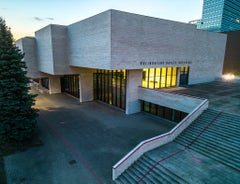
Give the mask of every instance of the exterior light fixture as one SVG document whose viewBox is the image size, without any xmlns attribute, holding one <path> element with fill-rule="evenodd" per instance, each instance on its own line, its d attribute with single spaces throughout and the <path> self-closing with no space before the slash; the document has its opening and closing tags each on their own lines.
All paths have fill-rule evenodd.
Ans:
<svg viewBox="0 0 240 184">
<path fill-rule="evenodd" d="M 225 74 L 227 75 L 223 75 L 223 79 L 228 80 L 232 80 L 236 77 L 232 74 Z"/>
</svg>

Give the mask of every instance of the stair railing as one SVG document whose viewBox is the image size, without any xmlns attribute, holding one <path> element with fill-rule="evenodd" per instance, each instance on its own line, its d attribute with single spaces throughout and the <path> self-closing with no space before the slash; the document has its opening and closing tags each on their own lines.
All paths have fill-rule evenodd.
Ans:
<svg viewBox="0 0 240 184">
<path fill-rule="evenodd" d="M 145 153 L 151 150 L 168 143 L 172 141 L 198 117 L 204 110 L 208 108 L 208 104 L 209 100 L 205 99 L 190 113 L 180 122 L 170 131 L 164 134 L 151 138 L 140 143 L 125 156 L 118 162 L 113 166 L 112 171 L 112 179 L 114 180 L 119 176 L 129 167 L 139 158 Z"/>
</svg>

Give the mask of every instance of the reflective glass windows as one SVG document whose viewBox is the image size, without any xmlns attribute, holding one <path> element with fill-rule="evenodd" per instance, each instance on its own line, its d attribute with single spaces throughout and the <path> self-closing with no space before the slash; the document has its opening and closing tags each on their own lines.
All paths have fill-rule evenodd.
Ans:
<svg viewBox="0 0 240 184">
<path fill-rule="evenodd" d="M 177 85 L 177 67 L 167 67 L 165 68 L 147 68 L 143 69 L 142 82 L 142 87 L 144 87 L 154 89 L 170 87 L 173 87 Z"/>
<path fill-rule="evenodd" d="M 197 25 L 198 29 L 202 29 L 211 31 L 216 32 L 227 32 L 231 31 L 240 30 L 240 2 L 235 0 L 204 0 L 202 16 L 202 18 L 198 23 Z"/>
<path fill-rule="evenodd" d="M 142 111 L 155 115 L 159 116 L 160 117 L 170 120 L 170 121 L 179 122 L 187 116 L 188 114 L 184 112 L 172 109 L 158 105 L 144 101 L 142 101 Z"/>
<path fill-rule="evenodd" d="M 61 77 L 61 91 L 64 92 L 65 92 L 75 97 L 79 98 L 79 75 L 63 75 L 65 76 Z"/>
<path fill-rule="evenodd" d="M 126 108 L 126 70 L 102 70 L 98 69 L 96 73 L 94 73 L 94 99 L 96 99 L 104 102 L 118 107 L 124 109 Z"/>
</svg>

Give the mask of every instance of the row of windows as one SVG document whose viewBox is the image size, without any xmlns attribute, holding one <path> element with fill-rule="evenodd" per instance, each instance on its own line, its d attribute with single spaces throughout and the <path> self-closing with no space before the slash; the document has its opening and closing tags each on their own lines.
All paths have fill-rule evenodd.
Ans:
<svg viewBox="0 0 240 184">
<path fill-rule="evenodd" d="M 161 106 L 151 103 L 143 101 L 142 102 L 142 111 L 153 114 L 163 118 L 167 119 L 171 121 L 179 122 L 183 119 L 188 115 L 187 113 L 176 110 Z"/>
<path fill-rule="evenodd" d="M 172 87 L 177 85 L 177 67 L 168 67 L 166 68 L 149 68 L 143 69 L 142 83 L 142 87 L 144 87 L 154 89 L 169 87 Z"/>
<path fill-rule="evenodd" d="M 142 87 L 153 89 L 157 89 L 169 87 L 173 87 L 177 85 L 178 68 L 176 67 L 169 67 L 165 68 L 149 68 L 143 69 L 142 82 Z M 180 67 L 180 76 L 179 85 L 181 86 L 186 85 L 188 84 L 189 68 L 188 66 L 184 67 Z"/>
<path fill-rule="evenodd" d="M 125 109 L 126 107 L 126 70 L 102 70 L 98 69 L 96 73 L 95 72 L 93 77 L 94 87 L 94 99 L 100 100 L 109 104 Z M 177 84 L 177 67 L 169 67 L 165 68 L 153 68 L 143 69 L 142 80 L 142 87 L 154 89 L 169 87 L 176 86 Z M 189 67 L 180 67 L 180 85 L 187 85 L 188 83 Z"/>
<path fill-rule="evenodd" d="M 240 3 L 239 1 L 231 0 L 214 0 L 216 1 L 210 0 L 205 0 L 204 2 L 202 20 L 198 25 L 198 28 L 214 31 L 224 32 L 234 30 L 239 30 L 240 28 L 240 17 L 239 19 L 240 11 Z"/>
<path fill-rule="evenodd" d="M 204 6 L 211 6 L 222 5 L 224 2 L 224 0 L 204 0 Z"/>
<path fill-rule="evenodd" d="M 224 2 L 224 5 L 229 5 L 233 7 L 236 7 L 238 10 L 240 6 L 240 2 L 235 0 L 228 0 Z"/>
<path fill-rule="evenodd" d="M 64 92 L 65 92 L 69 94 L 78 98 L 79 98 L 79 75 L 63 75 L 65 76 L 61 77 L 61 91 Z"/>
<path fill-rule="evenodd" d="M 94 75 L 94 99 L 96 99 L 115 106 L 125 109 L 126 105 L 126 70 L 97 70 L 97 71 Z"/>
</svg>

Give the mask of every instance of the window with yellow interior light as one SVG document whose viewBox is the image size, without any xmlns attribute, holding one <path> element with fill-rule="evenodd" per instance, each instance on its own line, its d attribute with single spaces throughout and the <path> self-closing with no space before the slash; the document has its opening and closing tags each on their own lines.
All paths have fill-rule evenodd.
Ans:
<svg viewBox="0 0 240 184">
<path fill-rule="evenodd" d="M 153 89 L 164 88 L 169 87 L 173 87 L 177 85 L 177 67 L 166 67 L 164 68 L 147 68 L 143 69 L 142 83 L 142 87 Z"/>
<path fill-rule="evenodd" d="M 111 105 L 117 106 L 118 107 L 124 109 L 126 108 L 126 70 L 103 70 L 99 69 L 93 74 L 94 90 L 94 99 L 102 101 Z"/>
</svg>

